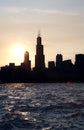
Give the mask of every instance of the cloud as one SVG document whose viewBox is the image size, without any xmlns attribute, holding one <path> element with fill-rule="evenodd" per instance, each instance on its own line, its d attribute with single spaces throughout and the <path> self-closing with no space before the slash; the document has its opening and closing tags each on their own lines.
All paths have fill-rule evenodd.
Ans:
<svg viewBox="0 0 84 130">
<path fill-rule="evenodd" d="M 23 7 L 25 8 L 21 7 L 15 7 L 11 6 L 13 7 L 9 6 L 10 7 L 5 6 L 4 7 L 0 7 L 0 9 L 1 13 L 12 14 L 18 14 L 24 12 L 28 11 L 27 10 L 27 8 Z"/>
<path fill-rule="evenodd" d="M 76 16 L 81 15 L 81 12 L 76 11 L 72 11 L 62 10 L 44 10 L 38 9 L 34 9 L 30 11 L 37 12 L 46 14 L 50 14 L 57 15 L 55 14 L 62 15 L 67 15 Z"/>
<path fill-rule="evenodd" d="M 83 16 L 82 15 L 84 16 L 84 13 L 82 11 L 74 10 L 64 10 L 58 9 L 60 10 L 50 9 L 45 9 L 33 8 L 35 9 L 30 8 L 30 9 L 26 7 L 22 7 L 8 6 L 10 7 L 6 6 L 2 6 L 4 7 L 0 7 L 0 11 L 2 14 L 2 11 L 4 15 L 4 13 L 9 14 L 19 14 L 23 13 L 21 14 L 30 13 L 35 13 L 33 14 L 38 13 L 43 14 L 47 14 L 51 15 L 49 14 L 58 15 L 66 15 L 77 16 L 81 16 L 79 15 Z"/>
</svg>

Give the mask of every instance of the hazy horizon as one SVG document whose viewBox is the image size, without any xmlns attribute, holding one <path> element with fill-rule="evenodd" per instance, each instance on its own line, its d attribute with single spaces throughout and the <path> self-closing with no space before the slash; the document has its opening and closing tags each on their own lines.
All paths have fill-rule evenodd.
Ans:
<svg viewBox="0 0 84 130">
<path fill-rule="evenodd" d="M 46 66 L 48 61 L 55 60 L 57 53 L 59 53 L 63 54 L 63 60 L 70 59 L 74 62 L 75 58 L 75 54 L 84 53 L 84 1 L 82 0 L 17 0 L 0 0 L 0 66 L 4 65 L 8 65 L 10 62 L 14 62 L 16 65 L 20 65 L 21 61 L 22 63 L 24 59 L 24 53 L 20 58 L 20 54 L 18 57 L 19 49 L 17 51 L 15 55 L 13 51 L 11 50 L 15 47 L 20 46 L 24 48 L 24 51 L 28 51 L 30 55 L 30 59 L 32 63 L 32 67 L 34 67 L 36 50 L 36 40 L 38 33 L 39 28 L 41 32 L 42 42 L 43 46 L 44 44 L 44 51 L 46 64 Z"/>
</svg>

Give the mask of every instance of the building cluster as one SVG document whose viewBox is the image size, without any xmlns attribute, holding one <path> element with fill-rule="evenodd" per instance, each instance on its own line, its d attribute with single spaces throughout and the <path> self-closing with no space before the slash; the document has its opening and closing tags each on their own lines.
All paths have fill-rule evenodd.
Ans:
<svg viewBox="0 0 84 130">
<path fill-rule="evenodd" d="M 32 70 L 31 67 L 31 62 L 29 58 L 29 53 L 27 50 L 24 54 L 24 59 L 23 64 L 22 62 L 20 66 L 15 66 L 15 64 L 13 63 L 9 63 L 9 66 L 5 66 L 1 67 L 0 76 L 1 83 L 2 82 L 65 82 L 69 81 L 82 82 L 80 81 L 84 82 L 84 54 L 76 54 L 75 57 L 75 65 L 74 63 L 73 65 L 71 60 L 67 60 L 63 61 L 63 55 L 61 54 L 57 54 L 56 57 L 56 62 L 54 61 L 49 61 L 48 64 L 48 68 L 45 67 L 45 63 L 44 46 L 42 44 L 42 39 L 40 35 L 40 33 L 37 38 L 36 50 L 35 61 L 35 66 Z"/>
</svg>

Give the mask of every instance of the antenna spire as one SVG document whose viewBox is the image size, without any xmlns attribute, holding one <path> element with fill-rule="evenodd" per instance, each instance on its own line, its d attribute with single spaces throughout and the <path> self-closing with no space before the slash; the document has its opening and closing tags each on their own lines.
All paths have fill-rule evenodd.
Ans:
<svg viewBox="0 0 84 130">
<path fill-rule="evenodd" d="M 40 29 L 38 32 L 38 37 L 40 37 L 41 36 Z"/>
</svg>

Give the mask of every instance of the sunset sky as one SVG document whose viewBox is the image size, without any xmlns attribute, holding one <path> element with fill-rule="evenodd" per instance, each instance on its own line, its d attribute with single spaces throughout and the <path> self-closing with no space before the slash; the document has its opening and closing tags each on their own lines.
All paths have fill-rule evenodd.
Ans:
<svg viewBox="0 0 84 130">
<path fill-rule="evenodd" d="M 72 59 L 73 63 L 74 63 L 75 58 L 75 54 L 80 53 L 84 53 L 84 0 L 0 0 L 0 66 L 4 65 L 8 65 L 11 62 L 15 62 L 16 65 L 18 65 L 22 62 L 23 62 L 24 55 L 24 51 L 29 51 L 30 55 L 30 59 L 32 63 L 32 66 L 34 66 L 36 49 L 36 39 L 38 34 L 38 30 L 41 30 L 42 42 L 44 46 L 44 52 L 46 59 L 46 66 L 48 61 L 53 60 L 55 61 L 55 58 L 57 53 L 61 53 L 63 54 L 63 58 L 64 60 L 68 59 Z M 20 58 L 19 52 L 20 52 L 23 47 L 23 53 L 21 57 Z M 17 47 L 16 51 L 13 50 Z M 18 49 L 20 46 L 20 50 Z"/>
</svg>

